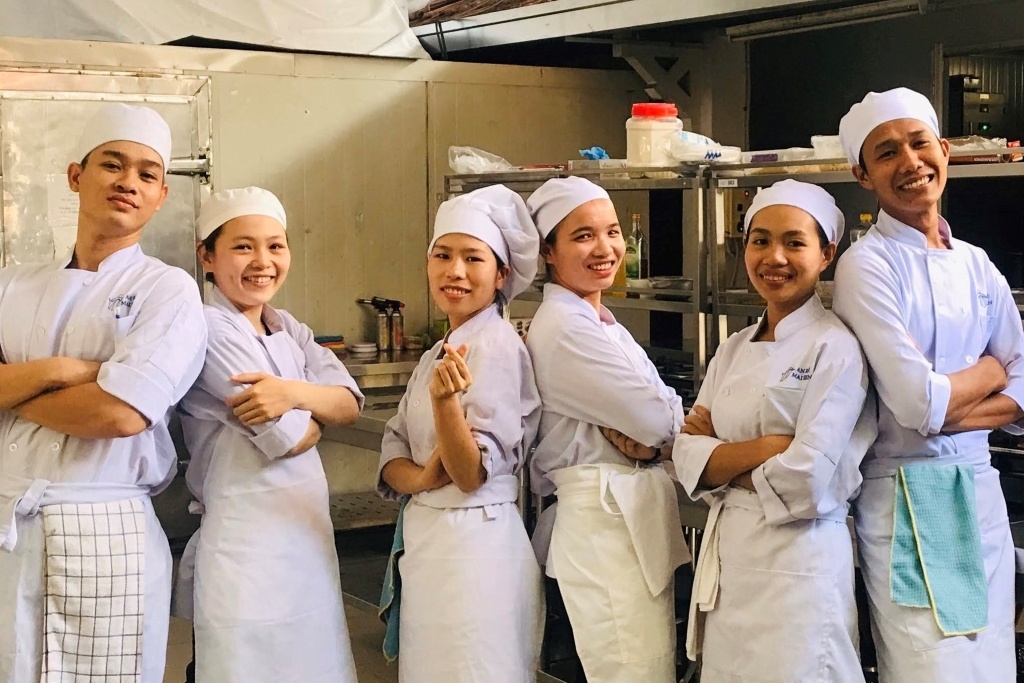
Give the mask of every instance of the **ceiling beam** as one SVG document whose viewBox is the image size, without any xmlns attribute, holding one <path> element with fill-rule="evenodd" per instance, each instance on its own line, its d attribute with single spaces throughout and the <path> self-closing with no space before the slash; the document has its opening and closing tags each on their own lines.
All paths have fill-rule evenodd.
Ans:
<svg viewBox="0 0 1024 683">
<path fill-rule="evenodd" d="M 467 18 L 420 26 L 413 29 L 422 43 L 436 51 L 453 51 L 660 25 L 665 24 L 712 20 L 758 11 L 805 7 L 817 4 L 814 0 L 552 0 L 548 2 L 515 9 L 483 14 Z"/>
</svg>

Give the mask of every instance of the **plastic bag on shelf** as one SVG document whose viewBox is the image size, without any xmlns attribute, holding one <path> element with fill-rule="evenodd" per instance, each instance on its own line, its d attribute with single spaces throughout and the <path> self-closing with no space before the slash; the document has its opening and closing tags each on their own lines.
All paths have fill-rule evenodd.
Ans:
<svg viewBox="0 0 1024 683">
<path fill-rule="evenodd" d="M 456 174 L 471 174 L 500 172 L 514 170 L 513 166 L 505 159 L 483 150 L 468 146 L 450 146 L 448 150 L 449 167 Z"/>
<path fill-rule="evenodd" d="M 708 137 L 689 131 L 683 130 L 669 139 L 667 152 L 668 156 L 680 163 L 704 161 L 734 163 L 739 161 L 741 150 L 737 147 L 723 146 Z"/>
</svg>

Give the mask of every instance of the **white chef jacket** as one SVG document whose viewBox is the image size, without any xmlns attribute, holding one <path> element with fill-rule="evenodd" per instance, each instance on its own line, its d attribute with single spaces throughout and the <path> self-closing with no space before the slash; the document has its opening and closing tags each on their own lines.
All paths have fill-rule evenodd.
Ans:
<svg viewBox="0 0 1024 683">
<path fill-rule="evenodd" d="M 437 443 L 429 385 L 445 342 L 455 348 L 465 343 L 469 347 L 466 362 L 474 382 L 459 398 L 467 420 L 483 456 L 482 462 L 487 476 L 485 483 L 473 493 L 462 493 L 453 483 L 439 489 L 415 494 L 413 500 L 435 508 L 464 508 L 516 501 L 518 491 L 517 475 L 525 463 L 529 449 L 535 439 L 540 413 L 540 403 L 531 362 L 526 347 L 511 325 L 499 315 L 496 306 L 491 306 L 453 330 L 446 340 L 439 342 L 423 355 L 409 382 L 396 414 L 386 425 L 377 475 L 377 490 L 384 499 L 395 500 L 400 496 L 380 477 L 384 466 L 395 458 L 408 458 L 420 466 L 426 465 Z"/>
<path fill-rule="evenodd" d="M 612 428 L 645 445 L 661 447 L 681 429 L 684 416 L 681 399 L 660 378 L 654 365 L 625 328 L 602 305 L 600 313 L 578 295 L 554 283 L 544 286 L 544 300 L 532 321 L 527 341 L 544 405 L 537 448 L 531 460 L 531 485 L 535 493 L 550 496 L 556 489 L 546 474 L 554 470 L 580 465 L 599 464 L 636 466 L 600 433 L 600 426 Z"/>
<path fill-rule="evenodd" d="M 864 486 L 856 505 L 857 536 L 876 635 L 880 675 L 885 679 L 915 682 L 1010 680 L 1013 668 L 1013 547 L 998 472 L 991 467 L 987 430 L 947 434 L 941 432 L 950 397 L 949 374 L 967 368 L 987 353 L 1001 362 L 1007 371 L 1008 387 L 1001 392 L 1024 406 L 1024 331 L 1010 289 L 983 250 L 952 237 L 948 223 L 940 217 L 940 234 L 950 249 L 929 249 L 924 234 L 880 211 L 877 224 L 838 261 L 833 309 L 858 336 L 868 360 L 879 399 L 879 436 L 863 464 Z M 983 563 L 989 587 L 989 628 L 973 636 L 944 637 L 930 611 L 894 605 L 889 594 L 895 471 L 902 465 L 973 465 Z M 1003 428 L 1014 434 L 1024 433 L 1019 422 Z"/>
<path fill-rule="evenodd" d="M 710 410 L 717 437 L 679 435 L 673 453 L 679 480 L 693 500 L 710 492 L 698 482 L 714 449 L 723 443 L 746 441 L 768 435 L 795 435 L 790 447 L 751 471 L 754 485 L 768 525 L 782 525 L 798 519 L 844 516 L 861 483 L 860 464 L 877 433 L 874 398 L 869 389 L 867 367 L 855 337 L 837 317 L 824 309 L 817 295 L 777 323 L 774 342 L 752 342 L 765 321 L 732 335 L 716 352 L 695 403 Z"/>
<path fill-rule="evenodd" d="M 264 372 L 282 377 L 281 361 L 274 358 L 274 349 L 285 348 L 294 358 L 296 367 L 304 369 L 305 381 L 320 385 L 345 387 L 356 397 L 361 411 L 365 399 L 355 381 L 334 353 L 315 342 L 312 330 L 285 311 L 264 306 L 263 321 L 272 335 L 258 335 L 249 323 L 216 286 L 204 311 L 209 325 L 211 342 L 202 374 L 181 404 L 183 428 L 191 458 L 186 478 L 190 490 L 199 502 L 205 503 L 202 489 L 222 430 L 232 430 L 244 436 L 269 459 L 277 459 L 287 454 L 306 434 L 311 416 L 309 411 L 294 408 L 278 418 L 259 425 L 245 426 L 234 417 L 224 399 L 246 389 L 248 385 L 232 382 L 231 377 L 242 372 Z M 271 336 L 282 334 L 283 345 L 272 344 Z"/>
<path fill-rule="evenodd" d="M 111 439 L 88 439 L 71 437 L 19 418 L 13 411 L 0 411 L 0 471 L 31 479 L 43 479 L 58 483 L 94 483 L 136 485 L 158 491 L 175 475 L 176 455 L 167 427 L 167 415 L 192 384 L 202 368 L 208 334 L 197 284 L 186 272 L 145 255 L 137 244 L 109 255 L 94 272 L 67 267 L 71 257 L 49 264 L 12 266 L 0 271 L 0 351 L 7 362 L 15 363 L 60 355 L 102 363 L 97 380 L 100 388 L 137 409 L 150 425 L 136 436 Z"/>
<path fill-rule="evenodd" d="M 915 460 L 939 458 L 961 463 L 966 454 L 983 453 L 982 460 L 988 460 L 988 430 L 941 434 L 950 396 L 950 383 L 947 375 L 975 364 L 982 355 L 991 355 L 1005 365 L 1009 384 L 1002 393 L 1024 406 L 1024 337 L 1020 315 L 1005 279 L 981 249 L 952 237 L 948 223 L 940 217 L 940 232 L 950 249 L 927 249 L 925 235 L 881 212 L 877 224 L 838 261 L 833 311 L 848 324 L 862 343 L 880 401 L 879 438 L 866 461 L 867 475 L 893 473 L 898 466 Z M 1020 425 L 1008 425 L 1007 432 L 1024 435 Z"/>
</svg>

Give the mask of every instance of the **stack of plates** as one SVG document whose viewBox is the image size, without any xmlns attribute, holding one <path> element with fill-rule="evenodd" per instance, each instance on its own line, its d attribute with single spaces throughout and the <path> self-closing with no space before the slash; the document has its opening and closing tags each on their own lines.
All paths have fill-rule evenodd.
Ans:
<svg viewBox="0 0 1024 683">
<path fill-rule="evenodd" d="M 370 342 L 358 342 L 348 345 L 348 352 L 352 354 L 362 355 L 373 354 L 377 354 L 377 347 L 376 343 Z"/>
</svg>

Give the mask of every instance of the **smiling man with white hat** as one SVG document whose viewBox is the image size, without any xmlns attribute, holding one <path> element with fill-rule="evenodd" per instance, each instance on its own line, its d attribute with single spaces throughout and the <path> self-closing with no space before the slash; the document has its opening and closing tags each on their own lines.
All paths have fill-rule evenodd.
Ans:
<svg viewBox="0 0 1024 683">
<path fill-rule="evenodd" d="M 171 570 L 170 550 L 149 499 L 173 477 L 177 460 L 167 425 L 168 412 L 190 387 L 202 367 L 207 336 L 198 287 L 188 274 L 143 254 L 138 244 L 142 230 L 167 196 L 165 174 L 170 160 L 171 138 L 167 123 L 151 108 L 105 103 L 86 125 L 67 172 L 69 186 L 79 197 L 78 229 L 73 253 L 52 263 L 11 266 L 0 271 L 0 507 L 0 680 L 4 683 L 44 683 L 114 677 L 156 683 L 162 680 L 166 647 Z"/>
<path fill-rule="evenodd" d="M 876 195 L 881 208 L 877 224 L 839 260 L 833 307 L 859 338 L 868 360 L 879 399 L 879 437 L 863 463 L 865 481 L 857 506 L 857 527 L 862 568 L 869 596 L 882 683 L 972 683 L 1014 681 L 1014 553 L 998 471 L 989 464 L 988 435 L 993 428 L 1024 435 L 1024 332 L 1010 288 L 983 250 L 956 239 L 938 210 L 947 175 L 949 144 L 940 137 L 934 108 L 922 94 L 900 88 L 881 93 L 869 93 L 840 122 L 840 139 L 858 182 Z"/>
</svg>

